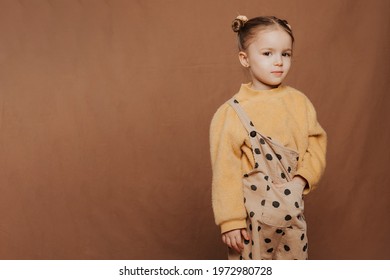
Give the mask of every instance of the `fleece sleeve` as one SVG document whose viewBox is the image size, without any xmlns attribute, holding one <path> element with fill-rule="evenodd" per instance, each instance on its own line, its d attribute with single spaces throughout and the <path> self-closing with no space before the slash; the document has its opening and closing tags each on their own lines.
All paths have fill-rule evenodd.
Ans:
<svg viewBox="0 0 390 280">
<path fill-rule="evenodd" d="M 222 233 L 232 230 L 246 227 L 246 212 L 244 202 L 242 183 L 241 154 L 242 155 L 241 147 L 243 144 L 243 137 L 245 137 L 245 130 L 239 122 L 238 118 L 233 110 L 228 104 L 224 104 L 216 113 L 213 118 L 210 127 L 210 145 L 212 169 L 213 174 L 212 179 L 212 203 L 216 224 L 220 226 Z"/>
<path fill-rule="evenodd" d="M 298 166 L 297 175 L 299 175 L 306 179 L 308 183 L 304 191 L 304 194 L 308 194 L 311 190 L 315 189 L 321 178 L 324 172 L 326 164 L 326 157 L 327 135 L 326 133 L 317 120 L 316 112 L 311 102 L 307 98 L 306 103 L 307 133 L 308 141 L 307 148 L 302 157 L 300 161 Z"/>
</svg>

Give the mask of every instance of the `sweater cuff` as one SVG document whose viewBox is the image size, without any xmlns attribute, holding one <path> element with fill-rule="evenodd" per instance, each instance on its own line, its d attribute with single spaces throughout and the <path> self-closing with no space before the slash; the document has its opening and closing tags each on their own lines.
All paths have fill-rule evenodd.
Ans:
<svg viewBox="0 0 390 280">
<path fill-rule="evenodd" d="M 236 229 L 244 229 L 247 227 L 245 218 L 244 220 L 234 220 L 225 222 L 220 225 L 221 229 L 221 233 L 223 233 Z"/>
<path fill-rule="evenodd" d="M 306 169 L 300 169 L 296 172 L 295 176 L 299 175 L 300 176 L 304 178 L 307 182 L 307 183 L 303 191 L 303 194 L 306 195 L 314 189 L 314 187 L 312 177 L 310 172 Z"/>
</svg>

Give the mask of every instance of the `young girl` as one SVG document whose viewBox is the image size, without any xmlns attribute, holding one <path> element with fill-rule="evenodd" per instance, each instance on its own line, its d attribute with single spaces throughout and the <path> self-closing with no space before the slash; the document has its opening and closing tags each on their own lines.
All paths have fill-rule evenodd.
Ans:
<svg viewBox="0 0 390 280">
<path fill-rule="evenodd" d="M 325 169 L 326 133 L 317 121 L 315 109 L 306 96 L 294 88 L 280 85 L 290 70 L 294 39 L 290 25 L 284 20 L 273 17 L 257 17 L 249 20 L 244 16 L 239 16 L 233 21 L 232 29 L 238 33 L 239 60 L 243 67 L 248 69 L 251 79 L 250 83 L 241 85 L 239 92 L 217 110 L 211 123 L 210 132 L 211 157 L 213 170 L 212 199 L 215 220 L 221 229 L 223 242 L 229 247 L 229 259 L 307 259 L 308 249 L 305 219 L 303 213 L 304 206 L 303 197 L 316 187 Z"/>
</svg>

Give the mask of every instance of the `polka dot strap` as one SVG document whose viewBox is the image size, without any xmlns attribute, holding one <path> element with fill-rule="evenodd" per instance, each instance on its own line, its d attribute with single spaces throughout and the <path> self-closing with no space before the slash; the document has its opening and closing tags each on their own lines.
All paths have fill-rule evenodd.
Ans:
<svg viewBox="0 0 390 280">
<path fill-rule="evenodd" d="M 241 122 L 247 131 L 249 136 L 250 144 L 251 142 L 252 150 L 255 151 L 260 150 L 260 142 L 256 141 L 258 134 L 263 138 L 265 138 L 255 127 L 251 120 L 250 120 L 248 116 L 239 104 L 239 102 L 233 97 L 232 99 L 227 102 L 230 104 L 237 114 Z M 261 162 L 262 158 L 259 153 L 254 152 L 253 154 L 254 156 L 255 162 Z"/>
<path fill-rule="evenodd" d="M 239 102 L 235 99 L 233 98 L 228 102 L 230 106 L 231 105 L 236 112 L 241 121 L 248 133 L 249 134 L 253 132 L 253 131 L 257 132 L 257 131 L 247 115 L 239 104 Z"/>
</svg>

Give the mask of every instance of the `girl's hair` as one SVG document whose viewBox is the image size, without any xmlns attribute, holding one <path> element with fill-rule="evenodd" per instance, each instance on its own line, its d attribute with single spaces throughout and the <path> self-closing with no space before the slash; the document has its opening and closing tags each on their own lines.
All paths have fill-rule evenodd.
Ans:
<svg viewBox="0 0 390 280">
<path fill-rule="evenodd" d="M 240 51 L 246 50 L 249 45 L 251 39 L 255 37 L 257 30 L 262 28 L 264 29 L 268 27 L 276 26 L 281 28 L 289 34 L 292 40 L 292 43 L 294 43 L 294 38 L 291 27 L 286 20 L 280 19 L 274 16 L 266 16 L 256 17 L 249 20 L 244 16 L 240 15 L 233 20 L 232 25 L 233 32 L 237 32 L 238 36 L 238 46 Z"/>
</svg>

